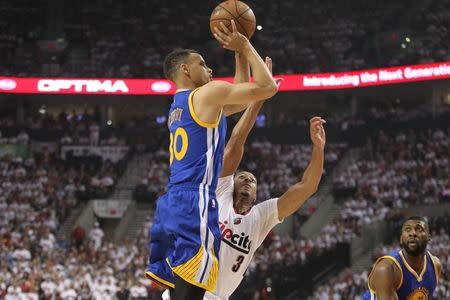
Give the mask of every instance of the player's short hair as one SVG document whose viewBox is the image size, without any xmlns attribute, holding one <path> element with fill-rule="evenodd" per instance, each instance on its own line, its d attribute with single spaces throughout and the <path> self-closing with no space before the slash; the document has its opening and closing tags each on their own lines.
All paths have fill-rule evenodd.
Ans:
<svg viewBox="0 0 450 300">
<path fill-rule="evenodd" d="M 258 182 L 256 176 L 252 173 L 248 171 L 243 171 L 239 170 L 235 173 L 234 177 L 236 177 L 243 173 L 247 173 L 249 174 L 255 179 L 256 183 Z"/>
<path fill-rule="evenodd" d="M 424 223 L 425 224 L 425 228 L 428 232 L 429 230 L 429 226 L 428 221 L 425 217 L 419 216 L 410 216 L 403 222 L 402 229 L 403 231 L 403 227 L 405 223 L 412 220 L 413 221 L 420 221 Z"/>
<path fill-rule="evenodd" d="M 169 53 L 165 58 L 163 68 L 165 77 L 173 81 L 175 77 L 177 69 L 178 69 L 181 64 L 186 63 L 188 58 L 190 54 L 195 53 L 199 54 L 196 50 L 190 49 L 177 49 Z"/>
</svg>

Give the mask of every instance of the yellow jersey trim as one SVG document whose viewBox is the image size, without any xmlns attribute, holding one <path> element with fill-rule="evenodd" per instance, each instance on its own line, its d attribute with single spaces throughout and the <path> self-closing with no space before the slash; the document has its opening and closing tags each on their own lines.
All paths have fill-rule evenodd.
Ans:
<svg viewBox="0 0 450 300">
<path fill-rule="evenodd" d="M 400 252 L 400 256 L 403 262 L 410 273 L 416 278 L 418 282 L 421 282 L 426 271 L 427 267 L 427 262 L 426 255 L 424 255 L 424 263 L 423 268 L 419 276 L 416 271 L 408 264 L 401 250 Z"/>
<path fill-rule="evenodd" d="M 368 287 L 371 293 L 374 293 L 372 294 L 376 295 L 376 293 L 374 289 L 370 287 L 370 279 L 376 266 L 380 261 L 384 259 L 388 259 L 392 261 L 397 266 L 400 271 L 401 275 L 401 279 L 400 282 L 396 288 L 396 290 L 399 290 L 402 285 L 403 281 L 403 272 L 401 267 L 399 263 L 394 257 L 390 256 L 381 256 L 383 257 L 379 257 L 373 265 L 371 272 L 369 273 L 368 280 Z"/>
<path fill-rule="evenodd" d="M 195 122 L 199 125 L 206 128 L 216 128 L 218 125 L 220 121 L 223 111 L 223 109 L 221 109 L 220 113 L 215 123 L 208 123 L 201 120 L 199 118 L 196 114 L 194 110 L 193 101 L 193 97 L 194 93 L 199 89 L 197 88 L 191 92 L 188 98 L 188 102 L 189 108 L 190 113 Z"/>
<path fill-rule="evenodd" d="M 436 282 L 437 283 L 439 282 L 441 274 L 441 270 L 437 261 L 437 257 L 433 256 L 428 250 L 428 254 L 429 254 L 433 264 L 435 272 Z"/>
<path fill-rule="evenodd" d="M 176 287 L 175 286 L 174 284 L 163 279 L 159 277 L 155 274 L 149 271 L 148 270 L 145 274 L 145 276 L 146 278 L 151 280 L 157 284 L 161 287 L 165 289 L 172 288 Z"/>
</svg>

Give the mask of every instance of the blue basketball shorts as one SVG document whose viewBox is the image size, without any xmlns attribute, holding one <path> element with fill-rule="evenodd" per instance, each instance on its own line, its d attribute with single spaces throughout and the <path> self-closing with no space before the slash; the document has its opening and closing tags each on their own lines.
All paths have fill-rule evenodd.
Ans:
<svg viewBox="0 0 450 300">
<path fill-rule="evenodd" d="M 215 191 L 211 192 L 195 187 L 178 187 L 171 187 L 167 193 L 159 198 L 152 226 L 149 233 L 150 240 L 149 245 L 149 264 L 145 276 L 166 288 L 174 288 L 174 273 L 186 281 L 211 292 L 215 290 L 218 276 L 219 266 L 218 256 L 221 237 L 218 222 L 218 206 L 215 197 Z"/>
</svg>

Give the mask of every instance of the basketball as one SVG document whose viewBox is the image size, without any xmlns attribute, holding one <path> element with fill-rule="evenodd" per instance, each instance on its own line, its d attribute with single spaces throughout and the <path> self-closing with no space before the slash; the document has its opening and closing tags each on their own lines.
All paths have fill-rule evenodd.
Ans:
<svg viewBox="0 0 450 300">
<path fill-rule="evenodd" d="M 236 26 L 237 30 L 242 34 L 249 38 L 254 34 L 256 26 L 256 21 L 255 16 L 252 10 L 248 5 L 243 2 L 235 0 L 228 0 L 219 4 L 213 11 L 210 18 L 210 29 L 213 34 L 214 32 L 214 27 L 221 28 L 220 23 L 221 22 L 231 30 L 232 30 L 231 24 L 231 20 L 234 19 Z"/>
</svg>

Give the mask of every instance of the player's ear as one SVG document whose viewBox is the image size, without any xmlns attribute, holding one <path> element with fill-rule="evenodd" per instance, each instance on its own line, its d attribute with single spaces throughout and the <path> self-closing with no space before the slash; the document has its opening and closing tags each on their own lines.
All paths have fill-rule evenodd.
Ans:
<svg viewBox="0 0 450 300">
<path fill-rule="evenodd" d="M 189 68 L 187 64 L 181 64 L 180 67 L 181 72 L 186 75 L 188 76 L 190 72 Z"/>
</svg>

